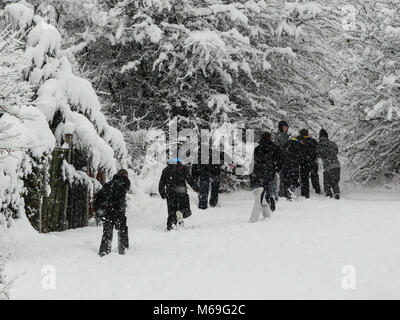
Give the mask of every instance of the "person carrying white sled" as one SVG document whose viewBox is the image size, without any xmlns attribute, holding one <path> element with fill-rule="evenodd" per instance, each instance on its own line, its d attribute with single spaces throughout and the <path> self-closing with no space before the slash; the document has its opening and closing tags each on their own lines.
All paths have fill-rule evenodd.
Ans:
<svg viewBox="0 0 400 320">
<path fill-rule="evenodd" d="M 279 171 L 281 166 L 281 155 L 280 148 L 272 142 L 271 134 L 267 132 L 262 134 L 259 144 L 254 150 L 253 161 L 253 170 L 250 176 L 250 186 L 253 190 L 255 198 L 253 209 L 250 217 L 249 222 L 256 222 L 258 219 L 261 212 L 265 219 L 270 216 L 269 210 L 275 211 L 275 199 L 273 195 L 273 183 L 277 170 Z"/>
</svg>

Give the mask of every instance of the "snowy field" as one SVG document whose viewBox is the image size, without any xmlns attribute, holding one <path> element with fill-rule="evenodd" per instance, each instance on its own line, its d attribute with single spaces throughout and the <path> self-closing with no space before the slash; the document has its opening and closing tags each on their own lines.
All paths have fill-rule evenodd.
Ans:
<svg viewBox="0 0 400 320">
<path fill-rule="evenodd" d="M 9 278 L 17 277 L 11 292 L 11 298 L 18 299 L 282 299 L 327 299 L 367 299 L 400 298 L 400 194 L 383 191 L 355 191 L 348 187 L 342 200 L 337 201 L 314 195 L 309 200 L 299 199 L 292 202 L 280 199 L 276 213 L 268 219 L 252 224 L 247 223 L 254 196 L 248 191 L 221 196 L 221 207 L 202 211 L 196 208 L 196 200 L 192 197 L 193 216 L 186 220 L 185 229 L 165 233 L 166 203 L 160 199 L 141 196 L 131 197 L 129 201 L 128 220 L 131 248 L 126 256 L 120 256 L 116 251 L 116 235 L 114 235 L 113 253 L 101 259 L 97 254 L 103 228 L 92 226 L 81 229 L 43 235 L 35 234 L 23 221 L 17 222 L 7 244 L 15 247 L 6 269 Z M 49 265 L 54 266 L 56 274 L 55 289 L 44 290 L 42 282 Z M 343 289 L 342 283 L 350 270 L 354 271 L 355 289 Z M 342 268 L 351 265 L 351 270 Z"/>
</svg>

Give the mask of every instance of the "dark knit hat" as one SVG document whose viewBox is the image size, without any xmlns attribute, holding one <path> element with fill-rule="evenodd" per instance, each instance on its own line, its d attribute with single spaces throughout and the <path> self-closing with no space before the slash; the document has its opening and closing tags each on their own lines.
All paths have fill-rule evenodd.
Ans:
<svg viewBox="0 0 400 320">
<path fill-rule="evenodd" d="M 319 139 L 324 138 L 328 138 L 328 134 L 326 130 L 322 129 L 321 129 L 319 133 Z"/>
<path fill-rule="evenodd" d="M 299 131 L 299 135 L 301 138 L 309 136 L 309 133 L 307 129 L 302 129 Z"/>
</svg>

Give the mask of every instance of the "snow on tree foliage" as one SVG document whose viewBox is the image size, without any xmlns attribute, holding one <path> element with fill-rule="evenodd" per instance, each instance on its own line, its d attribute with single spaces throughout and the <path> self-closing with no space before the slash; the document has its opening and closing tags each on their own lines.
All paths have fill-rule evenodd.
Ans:
<svg viewBox="0 0 400 320">
<path fill-rule="evenodd" d="M 74 74 L 66 53 L 61 48 L 62 38 L 59 32 L 38 15 L 34 15 L 32 7 L 25 2 L 8 4 L 1 13 L 0 54 L 0 68 L 1 74 L 0 87 L 5 89 L 0 99 L 2 116 L 0 120 L 0 146 L 2 153 L 0 168 L 1 179 L 0 183 L 2 220 L 0 224 L 10 223 L 10 217 L 16 217 L 24 212 L 24 202 L 22 196 L 24 189 L 23 177 L 32 172 L 33 163 L 37 166 L 45 166 L 54 147 L 63 145 L 64 134 L 73 134 L 73 146 L 90 160 L 90 169 L 95 172 L 100 168 L 109 178 L 119 167 L 127 167 L 129 160 L 125 143 L 122 133 L 110 126 L 101 110 L 101 105 L 90 82 Z M 63 171 L 68 172 L 65 177 L 78 177 L 80 182 L 94 181 L 83 171 L 74 172 L 69 166 Z M 99 184 L 93 184 L 91 190 Z M 19 34 L 19 41 L 14 35 Z M 27 80 L 22 82 L 22 75 Z"/>
<path fill-rule="evenodd" d="M 32 105 L 32 87 L 22 79 L 20 70 L 26 62 L 23 55 L 22 44 L 18 39 L 22 35 L 18 32 L 12 31 L 11 27 L 1 28 L 0 35 L 0 160 L 0 199 L 1 203 L 0 228 L 10 226 L 13 218 L 20 217 L 24 212 L 24 200 L 23 195 L 26 190 L 22 179 L 28 176 L 41 158 L 44 164 L 47 158 L 55 144 L 55 140 L 42 113 Z M 26 18 L 26 14 L 21 16 Z"/>
<path fill-rule="evenodd" d="M 254 0 L 226 1 L 169 0 L 157 1 L 95 1 L 87 0 L 78 4 L 74 1 L 67 1 L 68 6 L 58 1 L 46 1 L 46 5 L 53 5 L 59 14 L 58 25 L 72 46 L 70 52 L 80 57 L 79 61 L 106 103 L 109 119 L 129 136 L 140 129 L 165 128 L 171 119 L 178 118 L 180 128 L 195 128 L 206 125 L 217 126 L 227 121 L 236 123 L 242 127 L 275 130 L 278 121 L 284 118 L 297 130 L 304 126 L 309 127 L 315 135 L 322 126 L 329 125 L 333 114 L 328 92 L 331 81 L 336 75 L 335 67 L 340 60 L 330 49 L 329 36 L 340 28 L 338 16 L 331 16 L 331 9 L 318 2 L 291 2 Z M 129 141 L 134 154 L 140 149 Z"/>
<path fill-rule="evenodd" d="M 396 1 L 357 1 L 348 3 L 354 6 L 356 19 L 355 24 L 347 33 L 347 67 L 344 74 L 346 81 L 342 91 L 345 95 L 345 100 L 350 102 L 344 105 L 347 107 L 349 116 L 347 130 L 347 134 L 343 135 L 343 141 L 351 166 L 351 178 L 356 181 L 363 182 L 375 181 L 385 177 L 394 182 L 400 182 L 400 142 L 398 138 L 400 134 L 400 51 L 400 3 Z"/>
<path fill-rule="evenodd" d="M 356 181 L 371 181 L 382 175 L 395 178 L 399 171 L 398 153 L 399 145 L 394 138 L 398 133 L 399 103 L 398 47 L 400 30 L 398 1 L 322 0 L 309 1 L 253 0 L 222 1 L 190 0 L 126 0 L 122 1 L 72 0 L 28 0 L 45 22 L 54 25 L 62 36 L 65 49 L 55 48 L 58 53 L 48 52 L 42 66 L 27 70 L 33 82 L 57 79 L 56 72 L 62 68 L 71 70 L 68 64 L 81 67 L 101 98 L 109 122 L 119 128 L 125 135 L 131 152 L 140 167 L 144 159 L 147 145 L 142 143 L 149 129 L 165 130 L 172 120 L 178 121 L 180 128 L 221 127 L 224 122 L 235 123 L 236 128 L 251 128 L 274 131 L 279 120 L 286 119 L 290 124 L 290 134 L 296 134 L 299 129 L 306 126 L 314 137 L 322 126 L 335 138 L 342 137 L 342 148 L 353 164 L 351 178 Z M 41 26 L 28 5 L 23 9 L 17 6 L 10 13 L 10 23 L 19 28 Z M 86 106 L 74 101 L 78 106 L 70 109 L 87 117 L 99 134 L 96 122 L 86 111 Z M 354 6 L 355 27 L 345 24 L 346 17 L 341 9 Z M 54 116 L 52 109 L 42 105 L 43 112 Z M 63 130 L 61 124 L 56 135 L 60 140 Z M 31 53 L 41 62 L 40 54 Z M 57 110 L 64 110 L 61 100 Z"/>
</svg>

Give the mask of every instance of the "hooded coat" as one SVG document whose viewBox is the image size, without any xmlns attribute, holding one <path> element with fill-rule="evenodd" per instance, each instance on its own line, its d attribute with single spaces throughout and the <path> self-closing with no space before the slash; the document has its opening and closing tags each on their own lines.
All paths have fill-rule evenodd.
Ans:
<svg viewBox="0 0 400 320">
<path fill-rule="evenodd" d="M 111 181 L 107 182 L 99 192 L 95 196 L 94 203 L 95 211 L 104 210 L 105 216 L 107 218 L 114 219 L 113 214 L 117 212 L 124 214 L 126 209 L 126 195 L 130 188 L 130 181 L 125 175 L 121 174 L 115 174 Z"/>
<path fill-rule="evenodd" d="M 170 162 L 167 166 L 163 171 L 159 183 L 159 194 L 163 199 L 167 198 L 168 199 L 176 197 L 182 194 L 187 194 L 187 182 L 191 186 L 194 191 L 198 192 L 198 188 L 195 181 L 190 173 L 188 168 L 178 161 L 177 163 Z"/>
<path fill-rule="evenodd" d="M 311 165 L 316 163 L 317 161 L 317 147 L 318 141 L 310 137 L 306 136 L 307 137 L 298 137 L 298 141 L 299 139 L 301 141 L 301 145 L 299 159 L 300 165 L 305 166 Z"/>
<path fill-rule="evenodd" d="M 274 180 L 277 171 L 281 170 L 281 153 L 280 148 L 276 145 L 269 139 L 263 136 L 258 146 L 255 148 L 253 158 L 253 170 L 250 176 L 250 184 L 252 188 L 263 187 L 267 187 L 272 180 Z"/>
</svg>

